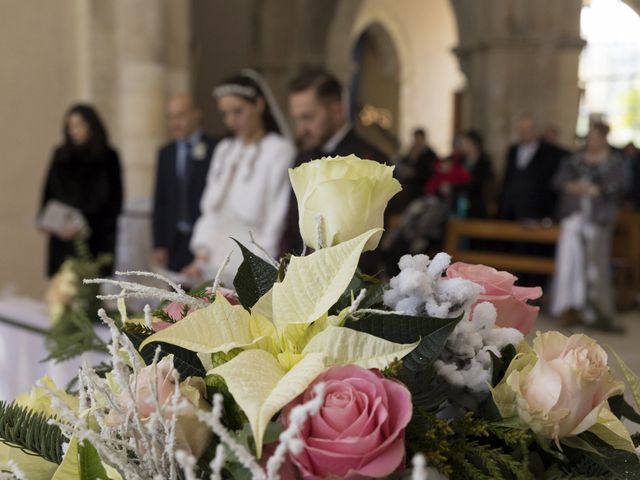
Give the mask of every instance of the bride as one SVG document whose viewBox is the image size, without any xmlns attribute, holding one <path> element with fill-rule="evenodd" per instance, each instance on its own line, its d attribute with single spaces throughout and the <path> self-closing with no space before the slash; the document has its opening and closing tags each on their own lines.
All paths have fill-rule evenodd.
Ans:
<svg viewBox="0 0 640 480">
<path fill-rule="evenodd" d="M 294 161 L 295 149 L 288 137 L 288 130 L 282 114 L 278 108 L 267 85 L 259 74 L 252 70 L 242 70 L 240 74 L 228 79 L 214 89 L 213 93 L 225 124 L 233 136 L 219 142 L 214 152 L 206 186 L 201 201 L 201 215 L 195 225 L 190 247 L 195 257 L 194 261 L 184 272 L 194 277 L 213 278 L 229 253 L 233 252 L 221 278 L 222 282 L 229 285 L 242 260 L 242 255 L 232 238 L 237 240 L 258 254 L 266 256 L 251 243 L 251 234 L 257 245 L 271 256 L 277 255 L 287 212 L 290 195 L 288 179 L 288 169 Z"/>
</svg>

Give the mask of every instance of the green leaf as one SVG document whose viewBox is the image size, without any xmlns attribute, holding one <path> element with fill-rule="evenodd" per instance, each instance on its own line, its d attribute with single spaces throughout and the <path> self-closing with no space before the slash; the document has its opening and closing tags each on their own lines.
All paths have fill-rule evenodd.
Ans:
<svg viewBox="0 0 640 480">
<path fill-rule="evenodd" d="M 608 445 L 591 432 L 585 432 L 580 436 L 599 452 L 595 454 L 583 450 L 579 450 L 579 455 L 585 456 L 592 463 L 606 469 L 610 474 L 607 478 L 614 480 L 635 479 L 640 477 L 640 462 L 636 454 L 624 450 L 616 449 Z M 579 457 L 575 455 L 575 452 L 567 451 L 570 462 L 575 463 Z"/>
<path fill-rule="evenodd" d="M 14 403 L 8 403 L 0 401 L 0 442 L 34 453 L 50 462 L 58 464 L 62 461 L 62 445 L 66 440 L 58 426 L 48 424 L 49 416 Z"/>
<path fill-rule="evenodd" d="M 630 405 L 625 400 L 623 395 L 616 395 L 608 399 L 610 409 L 618 418 L 622 418 L 622 417 L 635 423 L 640 424 L 640 414 Z"/>
<path fill-rule="evenodd" d="M 612 447 L 621 450 L 625 450 L 635 454 L 635 448 L 629 433 L 621 421 L 607 408 L 603 408 L 599 413 L 597 423 L 591 427 L 588 431 L 594 434 L 600 439 Z"/>
<path fill-rule="evenodd" d="M 624 361 L 617 353 L 614 349 L 609 346 L 609 349 L 615 358 L 619 366 L 621 371 L 627 382 L 629 386 L 637 408 L 640 409 L 640 379 L 628 366 Z"/>
<path fill-rule="evenodd" d="M 332 365 L 355 364 L 365 368 L 373 368 L 384 369 L 394 360 L 403 358 L 417 346 L 417 342 L 406 344 L 395 343 L 369 334 L 342 327 L 329 326 L 309 340 L 303 351 L 303 354 L 317 353 L 326 355 L 328 366 Z"/>
<path fill-rule="evenodd" d="M 107 479 L 108 477 L 107 473 L 102 463 L 102 461 L 97 451 L 90 442 L 86 440 L 81 444 L 79 446 L 80 468 L 80 480 Z"/>
<path fill-rule="evenodd" d="M 247 310 L 253 307 L 260 297 L 261 297 L 271 289 L 278 278 L 278 269 L 253 253 L 239 242 L 234 239 L 240 248 L 244 259 L 239 268 L 233 281 L 236 292 L 241 303 Z"/>
<path fill-rule="evenodd" d="M 182 381 L 188 377 L 202 377 L 206 374 L 206 370 L 197 354 L 191 351 L 181 347 L 169 344 L 162 344 L 159 357 L 159 361 L 167 355 L 174 355 L 174 366 L 180 375 Z M 147 345 L 141 349 L 139 345 L 154 333 L 151 329 L 146 329 L 143 325 L 132 323 L 128 323 L 124 326 L 123 331 L 132 343 L 144 361 L 146 365 L 150 365 L 155 355 L 155 345 Z"/>
</svg>

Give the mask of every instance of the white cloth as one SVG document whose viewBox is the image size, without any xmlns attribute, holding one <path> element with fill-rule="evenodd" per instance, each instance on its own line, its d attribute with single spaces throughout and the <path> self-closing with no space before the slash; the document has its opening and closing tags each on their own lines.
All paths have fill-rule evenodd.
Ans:
<svg viewBox="0 0 640 480">
<path fill-rule="evenodd" d="M 13 400 L 19 394 L 29 392 L 38 380 L 45 375 L 49 375 L 59 388 L 64 388 L 77 374 L 80 367 L 85 361 L 91 366 L 96 365 L 108 359 L 107 354 L 95 353 L 88 353 L 61 363 L 41 362 L 48 354 L 45 344 L 45 338 L 43 334 L 34 332 L 0 321 L 0 400 L 7 401 Z M 48 330 L 51 326 L 46 305 L 42 302 L 20 297 L 9 297 L 0 299 L 0 317 L 22 324 L 44 330 Z M 96 331 L 105 342 L 110 338 L 108 328 L 96 325 Z"/>
<path fill-rule="evenodd" d="M 613 315 L 613 293 L 611 287 L 610 256 L 610 246 L 611 228 L 590 222 L 585 212 L 577 212 L 562 220 L 560 225 L 561 229 L 556 251 L 556 266 L 552 286 L 552 295 L 550 308 L 552 315 L 557 316 L 570 309 L 574 309 L 583 312 L 588 309 L 590 303 L 598 307 L 603 314 L 609 316 Z"/>
<path fill-rule="evenodd" d="M 327 153 L 334 152 L 340 143 L 347 135 L 352 128 L 352 123 L 346 122 L 321 148 L 322 152 Z"/>
<path fill-rule="evenodd" d="M 290 141 L 275 133 L 269 133 L 256 143 L 247 145 L 237 138 L 225 139 L 218 144 L 214 152 L 205 190 L 201 202 L 201 216 L 195 224 L 190 248 L 194 253 L 203 252 L 208 256 L 207 276 L 213 276 L 230 250 L 234 252 L 222 278 L 223 284 L 230 285 L 242 260 L 242 256 L 236 244 L 230 238 L 234 238 L 259 255 L 262 253 L 251 247 L 249 231 L 253 234 L 255 241 L 272 256 L 277 256 L 288 210 L 290 194 L 288 171 L 294 160 L 295 150 Z"/>
<path fill-rule="evenodd" d="M 525 169 L 529 165 L 537 150 L 539 146 L 539 142 L 533 142 L 526 144 L 520 144 L 517 149 L 517 153 L 516 164 L 517 168 L 521 170 Z"/>
</svg>

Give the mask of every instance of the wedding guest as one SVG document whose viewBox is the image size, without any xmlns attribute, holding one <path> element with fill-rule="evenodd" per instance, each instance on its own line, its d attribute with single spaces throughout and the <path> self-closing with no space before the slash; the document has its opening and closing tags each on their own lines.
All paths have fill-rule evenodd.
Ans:
<svg viewBox="0 0 640 480">
<path fill-rule="evenodd" d="M 214 147 L 216 143 L 214 139 L 204 133 L 201 128 L 201 112 L 196 108 L 190 95 L 179 94 L 172 97 L 167 104 L 167 121 L 173 140 L 158 151 L 153 212 L 153 260 L 157 266 L 174 271 L 180 271 L 192 262 L 193 258 L 189 246 L 194 225 L 200 214 L 200 202 L 205 186 Z"/>
<path fill-rule="evenodd" d="M 418 128 L 413 131 L 411 144 L 409 150 L 406 155 L 399 160 L 394 173 L 403 186 L 403 191 L 391 200 L 388 210 L 401 213 L 408 204 L 423 195 L 424 186 L 431 176 L 433 172 L 434 166 L 438 159 L 437 155 L 429 145 L 427 141 L 427 136 L 425 130 L 421 128 Z"/>
<path fill-rule="evenodd" d="M 555 209 L 556 193 L 551 186 L 551 180 L 557 169 L 561 158 L 560 151 L 539 138 L 536 125 L 531 115 L 525 114 L 520 117 L 517 124 L 518 141 L 508 149 L 506 161 L 506 172 L 504 178 L 499 214 L 502 219 L 515 221 L 538 220 L 552 217 Z"/>
<path fill-rule="evenodd" d="M 289 89 L 289 111 L 293 120 L 300 151 L 294 162 L 296 166 L 310 160 L 328 156 L 343 156 L 354 154 L 361 158 L 387 163 L 388 159 L 382 152 L 359 136 L 355 131 L 349 119 L 346 104 L 343 98 L 343 86 L 331 73 L 322 69 L 309 69 L 301 73 L 290 82 Z M 291 192 L 286 230 L 281 243 L 281 252 L 300 252 L 302 248 L 302 240 L 299 234 L 297 204 Z M 364 256 L 371 257 L 372 253 Z"/>
<path fill-rule="evenodd" d="M 120 162 L 117 152 L 110 146 L 106 129 L 97 112 L 91 105 L 78 104 L 71 107 L 64 116 L 63 143 L 54 150 L 43 190 L 41 205 L 43 211 L 49 202 L 54 200 L 80 211 L 89 230 L 86 241 L 91 254 L 95 256 L 105 253 L 113 255 L 115 250 L 117 219 L 121 210 L 123 197 Z M 50 277 L 56 273 L 64 261 L 75 254 L 74 241 L 83 238 L 87 234 L 78 227 L 62 233 L 45 232 L 49 235 L 47 272 Z M 105 269 L 107 274 L 113 269 L 112 264 Z"/>
<path fill-rule="evenodd" d="M 611 276 L 610 272 L 611 264 L 610 248 L 612 231 L 616 218 L 618 203 L 625 183 L 623 159 L 619 152 L 613 151 L 607 143 L 608 128 L 602 124 L 594 124 L 587 135 L 585 148 L 566 160 L 553 179 L 553 186 L 560 194 L 559 211 L 561 231 L 556 253 L 556 268 L 553 279 L 551 313 L 559 317 L 563 326 L 581 322 L 610 329 L 614 309 Z"/>
<path fill-rule="evenodd" d="M 195 255 L 195 259 L 185 272 L 189 274 L 212 278 L 223 264 L 229 252 L 235 249 L 221 279 L 229 285 L 243 258 L 232 238 L 237 240 L 260 255 L 277 256 L 289 203 L 290 192 L 288 168 L 292 166 L 296 151 L 288 136 L 287 126 L 282 113 L 274 100 L 269 88 L 261 76 L 252 70 L 243 70 L 238 74 L 228 79 L 215 88 L 213 94 L 230 136 L 219 142 L 214 151 L 213 158 L 201 204 L 202 213 L 195 226 L 190 248 Z M 252 236 L 256 244 L 252 246 Z"/>
<path fill-rule="evenodd" d="M 492 163 L 484 148 L 483 137 L 475 130 L 466 130 L 460 137 L 459 149 L 462 156 L 461 162 L 464 169 L 469 174 L 469 181 L 461 184 L 455 188 L 455 199 L 454 206 L 456 215 L 460 217 L 473 218 L 486 218 L 490 215 L 491 206 L 496 204 L 491 193 L 494 180 Z"/>
</svg>

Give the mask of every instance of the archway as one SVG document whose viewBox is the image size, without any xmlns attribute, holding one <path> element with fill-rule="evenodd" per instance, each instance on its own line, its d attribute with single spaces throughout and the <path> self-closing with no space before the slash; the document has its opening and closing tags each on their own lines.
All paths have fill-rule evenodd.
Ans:
<svg viewBox="0 0 640 480">
<path fill-rule="evenodd" d="M 352 49 L 353 70 L 350 86 L 350 113 L 352 121 L 361 135 L 372 143 L 378 146 L 389 155 L 395 154 L 399 147 L 398 133 L 400 76 L 399 78 L 400 64 L 396 49 L 388 32 L 378 23 L 374 23 L 359 36 Z"/>
</svg>

